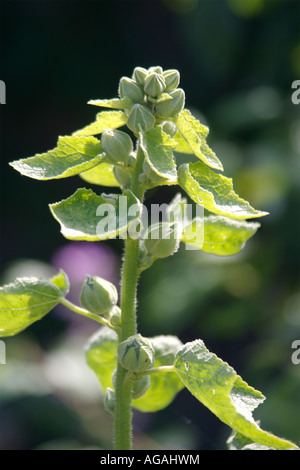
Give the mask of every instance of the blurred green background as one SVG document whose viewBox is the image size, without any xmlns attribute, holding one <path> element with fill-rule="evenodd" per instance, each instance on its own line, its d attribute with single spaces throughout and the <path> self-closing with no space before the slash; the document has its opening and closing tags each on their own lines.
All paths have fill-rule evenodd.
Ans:
<svg viewBox="0 0 300 470">
<path fill-rule="evenodd" d="M 226 176 L 233 177 L 235 190 L 256 208 L 271 213 L 261 220 L 262 227 L 239 256 L 220 258 L 182 249 L 168 260 L 157 261 L 142 277 L 139 288 L 139 328 L 142 335 L 175 334 L 184 342 L 201 337 L 209 349 L 231 364 L 246 381 L 266 395 L 267 400 L 255 413 L 263 428 L 300 444 L 300 366 L 291 362 L 293 340 L 300 339 L 299 236 L 300 105 L 291 104 L 292 82 L 300 77 L 300 1 L 283 0 L 49 1 L 14 1 L 1 1 L 1 49 L 0 78 L 6 82 L 7 104 L 1 107 L 1 285 L 21 275 L 51 275 L 61 266 L 74 284 L 70 296 L 76 300 L 85 274 L 98 274 L 118 283 L 122 246 L 119 240 L 103 243 L 71 243 L 63 239 L 47 205 L 69 196 L 80 186 L 86 186 L 79 177 L 42 183 L 21 176 L 8 166 L 9 161 L 43 152 L 55 147 L 58 135 L 67 135 L 93 121 L 97 110 L 85 103 L 90 99 L 116 97 L 120 76 L 130 76 L 134 67 L 158 65 L 181 70 L 181 87 L 186 91 L 186 106 L 211 128 L 208 142 L 223 162 Z M 82 350 L 95 325 L 57 307 L 51 314 L 18 336 L 6 339 L 6 365 L 0 365 L 0 449 L 52 449 L 111 448 L 112 419 L 103 409 L 100 388 L 94 375 L 86 366 Z M 182 391 L 168 408 L 155 414 L 135 413 L 135 447 L 141 449 L 225 449 L 230 430 L 186 392 Z M 168 202 L 179 188 L 165 189 L 149 193 L 149 202 Z"/>
</svg>

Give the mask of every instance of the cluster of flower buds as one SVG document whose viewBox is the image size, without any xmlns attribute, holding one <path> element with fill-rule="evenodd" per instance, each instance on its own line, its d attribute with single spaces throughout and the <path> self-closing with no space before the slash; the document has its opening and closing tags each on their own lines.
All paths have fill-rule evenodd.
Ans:
<svg viewBox="0 0 300 470">
<path fill-rule="evenodd" d="M 119 89 L 119 95 L 121 99 L 131 99 L 132 105 L 128 112 L 128 117 L 127 126 L 136 136 L 140 131 L 146 132 L 155 126 L 157 121 L 162 122 L 177 115 L 184 108 L 185 100 L 185 95 L 183 90 L 178 88 L 180 76 L 178 71 L 172 69 L 164 71 L 159 65 L 148 69 L 140 67 L 135 67 L 132 78 L 124 77 L 120 80 Z"/>
<path fill-rule="evenodd" d="M 103 316 L 109 320 L 114 327 L 121 323 L 121 313 L 120 308 L 116 305 L 118 301 L 118 293 L 116 287 L 110 282 L 102 278 L 95 276 L 93 277 L 87 276 L 81 291 L 80 299 L 82 307 L 94 314 Z"/>
</svg>

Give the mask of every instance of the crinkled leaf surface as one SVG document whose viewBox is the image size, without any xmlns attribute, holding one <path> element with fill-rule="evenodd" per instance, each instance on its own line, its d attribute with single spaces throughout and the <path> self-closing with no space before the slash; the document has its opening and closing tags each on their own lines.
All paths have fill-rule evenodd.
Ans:
<svg viewBox="0 0 300 470">
<path fill-rule="evenodd" d="M 255 222 L 249 222 L 242 220 L 236 220 L 225 217 L 211 215 L 213 216 L 208 216 L 203 219 L 195 219 L 189 224 L 184 227 L 181 238 L 182 241 L 207 253 L 222 256 L 227 256 L 236 254 L 240 252 L 248 239 L 252 237 L 260 226 L 260 224 Z"/>
<path fill-rule="evenodd" d="M 68 291 L 67 278 L 61 271 L 58 275 L 53 278 L 53 282 L 32 277 L 15 279 L 15 281 L 5 286 L 0 288 L 0 337 L 12 336 L 22 331 L 35 322 L 43 317 L 48 313 L 58 304 L 60 299 Z"/>
<path fill-rule="evenodd" d="M 155 412 L 168 406 L 173 400 L 177 394 L 183 387 L 183 385 L 176 373 L 171 372 L 158 372 L 160 373 L 151 374 L 150 377 L 151 382 L 148 390 L 144 395 L 137 399 L 133 400 L 133 406 L 143 412 Z M 164 336 L 162 335 L 150 339 L 155 351 L 155 367 L 171 365 L 174 363 L 174 358 L 177 351 L 182 347 L 182 343 L 177 337 L 169 335 Z"/>
<path fill-rule="evenodd" d="M 127 117 L 125 113 L 121 111 L 104 111 L 99 113 L 98 113 L 96 117 L 96 121 L 75 132 L 74 135 L 81 136 L 89 136 L 98 134 L 102 133 L 106 129 L 115 129 L 125 125 L 127 121 Z"/>
<path fill-rule="evenodd" d="M 86 348 L 86 359 L 89 366 L 96 374 L 104 392 L 106 391 L 107 387 L 113 388 L 112 379 L 112 374 L 117 366 L 117 351 L 118 339 L 117 334 L 107 327 L 104 327 L 92 337 Z M 173 400 L 176 395 L 184 386 L 176 373 L 164 373 L 150 374 L 150 387 L 146 393 L 141 397 L 132 401 L 133 406 L 141 411 L 148 412 L 154 412 L 164 408 Z M 155 353 L 155 367 L 162 365 L 169 365 L 173 364 L 176 352 L 182 345 L 178 338 L 171 336 L 159 336 L 150 339 L 154 347 Z"/>
<path fill-rule="evenodd" d="M 232 180 L 220 174 L 215 173 L 200 161 L 195 163 L 185 164 L 180 165 L 178 172 L 178 181 L 180 185 L 192 199 L 197 203 L 204 206 L 205 209 L 215 214 L 236 219 L 245 219 L 267 215 L 267 213 L 256 210 L 251 207 L 249 203 L 241 198 L 234 192 L 233 187 Z"/>
<path fill-rule="evenodd" d="M 89 170 L 84 172 L 79 175 L 85 181 L 89 183 L 98 185 L 103 186 L 114 187 L 118 187 L 120 186 L 114 175 L 113 169 L 114 167 L 113 165 L 107 162 L 103 162 Z"/>
<path fill-rule="evenodd" d="M 46 180 L 70 177 L 78 174 L 93 167 L 99 163 L 103 157 L 103 150 L 99 140 L 93 137 L 64 136 L 59 138 L 57 147 L 54 149 L 42 154 L 38 154 L 32 157 L 15 161 L 10 163 L 11 166 L 25 176 L 40 180 Z"/>
<path fill-rule="evenodd" d="M 141 204 L 131 191 L 126 191 L 121 195 L 107 195 L 103 194 L 99 196 L 90 189 L 80 188 L 72 196 L 60 202 L 50 205 L 50 209 L 54 217 L 61 224 L 61 231 L 64 237 L 71 240 L 82 240 L 91 241 L 104 240 L 117 237 L 125 232 L 131 223 L 137 220 L 140 215 L 141 208 Z"/>
<path fill-rule="evenodd" d="M 222 164 L 213 151 L 210 149 L 205 140 L 209 132 L 207 127 L 203 125 L 191 114 L 189 110 L 184 109 L 174 120 L 183 139 L 178 138 L 179 136 L 175 136 L 175 141 L 177 139 L 177 144 L 178 146 L 176 150 L 183 153 L 191 153 L 188 151 L 184 150 L 189 147 L 192 151 L 192 153 L 207 165 L 218 170 L 223 170 Z"/>
<path fill-rule="evenodd" d="M 222 421 L 236 431 L 247 437 L 256 443 L 277 449 L 288 449 L 297 448 L 297 446 L 291 442 L 280 438 L 260 428 L 253 418 L 252 413 L 257 406 L 264 401 L 264 396 L 244 382 L 229 365 L 207 350 L 202 340 L 196 340 L 185 345 L 177 353 L 175 361 L 175 369 L 184 384 L 192 394 Z"/>
<path fill-rule="evenodd" d="M 162 131 L 162 126 L 157 126 L 144 134 L 140 133 L 140 144 L 145 156 L 145 158 L 153 171 L 159 176 L 173 182 L 177 182 L 177 175 L 175 157 L 174 159 L 173 151 L 176 146 L 176 144 L 170 136 Z"/>
<path fill-rule="evenodd" d="M 121 99 L 115 98 L 111 99 L 103 99 L 89 100 L 88 104 L 101 107 L 105 107 L 115 109 L 123 109 L 130 108 L 133 104 L 132 100 L 128 98 Z"/>
</svg>

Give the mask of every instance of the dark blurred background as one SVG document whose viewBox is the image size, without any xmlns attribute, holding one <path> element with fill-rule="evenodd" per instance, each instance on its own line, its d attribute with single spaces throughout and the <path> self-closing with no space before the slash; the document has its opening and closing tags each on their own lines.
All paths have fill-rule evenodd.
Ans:
<svg viewBox="0 0 300 470">
<path fill-rule="evenodd" d="M 6 105 L 1 105 L 1 285 L 21 275 L 51 276 L 59 267 L 65 269 L 73 284 L 71 295 L 76 300 L 85 274 L 98 274 L 118 283 L 122 244 L 118 240 L 93 244 L 67 241 L 61 236 L 57 222 L 51 216 L 47 205 L 69 196 L 80 186 L 87 186 L 79 177 L 46 182 L 40 182 L 23 177 L 7 165 L 9 161 L 34 155 L 55 147 L 58 135 L 68 135 L 92 121 L 98 110 L 86 104 L 89 99 L 117 97 L 118 80 L 124 75 L 131 76 L 134 67 L 158 65 L 181 70 L 181 87 L 186 91 L 186 106 L 210 128 L 209 143 L 223 162 L 226 176 L 233 177 L 235 190 L 256 208 L 271 213 L 261 220 L 262 227 L 239 256 L 220 258 L 182 249 L 168 260 L 157 261 L 141 278 L 139 289 L 139 328 L 142 335 L 175 334 L 184 342 L 201 337 L 209 349 L 231 364 L 246 381 L 266 395 L 267 399 L 255 413 L 263 428 L 300 444 L 300 366 L 291 363 L 292 342 L 300 337 L 299 234 L 300 107 L 291 102 L 291 83 L 300 77 L 300 1 L 282 0 L 53 1 L 14 1 L 1 1 L 1 46 L 0 77 L 6 84 Z M 6 339 L 6 365 L 0 365 L 0 449 L 52 449 L 111 448 L 112 418 L 103 410 L 102 398 L 96 378 L 86 365 L 82 351 L 87 340 L 98 326 L 57 308 L 54 312 L 16 337 Z M 141 449 L 224 449 L 231 430 L 183 390 L 168 408 L 155 414 L 135 413 L 135 447 Z M 149 202 L 168 202 L 179 188 L 151 191 Z M 101 192 L 106 188 L 92 187 Z"/>
</svg>

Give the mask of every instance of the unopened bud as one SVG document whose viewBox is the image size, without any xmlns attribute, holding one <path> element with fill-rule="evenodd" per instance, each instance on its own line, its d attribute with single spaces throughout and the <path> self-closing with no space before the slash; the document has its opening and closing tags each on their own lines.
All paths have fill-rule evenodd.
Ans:
<svg viewBox="0 0 300 470">
<path fill-rule="evenodd" d="M 137 373 L 142 372 L 150 368 L 154 365 L 154 351 L 153 347 L 151 343 L 147 338 L 143 338 L 140 334 L 138 334 L 128 338 L 128 339 L 118 344 L 118 359 L 120 363 L 126 370 Z"/>
<path fill-rule="evenodd" d="M 153 72 L 146 77 L 144 83 L 144 90 L 147 95 L 151 97 L 156 97 L 164 92 L 166 85 L 163 76 L 157 73 Z"/>
<path fill-rule="evenodd" d="M 148 75 L 148 71 L 144 68 L 140 67 L 136 67 L 134 70 L 132 79 L 133 78 L 136 82 L 136 83 L 142 86 L 144 85 L 144 81 L 147 75 Z"/>
<path fill-rule="evenodd" d="M 131 185 L 131 174 L 130 170 L 126 168 L 122 168 L 115 166 L 114 165 L 113 172 L 115 177 L 118 182 L 122 188 L 126 188 L 129 189 Z"/>
<path fill-rule="evenodd" d="M 184 107 L 185 103 L 185 94 L 183 90 L 181 89 L 176 89 L 176 90 L 170 93 L 171 98 L 163 101 L 157 104 L 155 108 L 157 116 L 158 115 L 164 117 L 170 117 L 180 113 Z"/>
<path fill-rule="evenodd" d="M 104 406 L 105 410 L 112 414 L 114 414 L 115 410 L 115 391 L 112 389 L 108 387 L 106 390 L 106 392 L 104 398 Z"/>
<path fill-rule="evenodd" d="M 162 128 L 163 132 L 167 133 L 170 137 L 173 137 L 177 132 L 177 126 L 171 121 L 166 121 L 162 124 Z"/>
<path fill-rule="evenodd" d="M 163 72 L 163 70 L 161 66 L 153 66 L 149 68 L 148 71 L 149 74 L 155 72 L 153 73 L 162 74 Z"/>
<path fill-rule="evenodd" d="M 140 397 L 146 393 L 150 386 L 150 376 L 148 375 L 146 375 L 136 380 L 134 383 L 132 391 L 132 398 L 134 398 L 135 399 Z"/>
<path fill-rule="evenodd" d="M 118 306 L 114 306 L 110 312 L 110 314 L 109 319 L 112 326 L 119 326 L 121 323 L 121 311 L 119 307 Z"/>
<path fill-rule="evenodd" d="M 162 222 L 149 227 L 143 242 L 144 247 L 149 254 L 156 258 L 164 258 L 169 256 L 176 252 L 179 246 L 179 242 L 180 242 L 178 234 L 173 225 L 165 222 Z"/>
<path fill-rule="evenodd" d="M 154 116 L 150 110 L 144 106 L 139 104 L 135 104 L 132 108 L 128 117 L 127 124 L 128 128 L 137 134 L 141 131 L 146 132 L 154 127 L 156 121 Z"/>
<path fill-rule="evenodd" d="M 106 280 L 96 276 L 92 277 L 91 276 L 87 276 L 81 292 L 80 300 L 82 306 L 90 312 L 95 314 L 100 315 L 108 316 L 111 309 L 117 304 L 118 298 L 118 294 L 117 290 L 113 284 Z"/>
<path fill-rule="evenodd" d="M 129 135 L 124 132 L 112 129 L 104 130 L 101 137 L 101 144 L 105 152 L 110 159 L 115 162 L 124 162 L 128 157 L 133 150 L 133 144 L 131 139 Z"/>
<path fill-rule="evenodd" d="M 140 86 L 133 80 L 127 77 L 123 77 L 120 81 L 119 86 L 119 95 L 121 99 L 126 98 L 127 98 L 131 99 L 134 103 L 141 102 L 143 99 L 143 92 Z"/>
<path fill-rule="evenodd" d="M 178 87 L 180 80 L 180 75 L 178 71 L 174 69 L 175 70 L 171 69 L 163 72 L 163 76 L 165 80 L 166 86 L 166 87 L 165 91 L 169 92 L 174 90 Z"/>
</svg>

